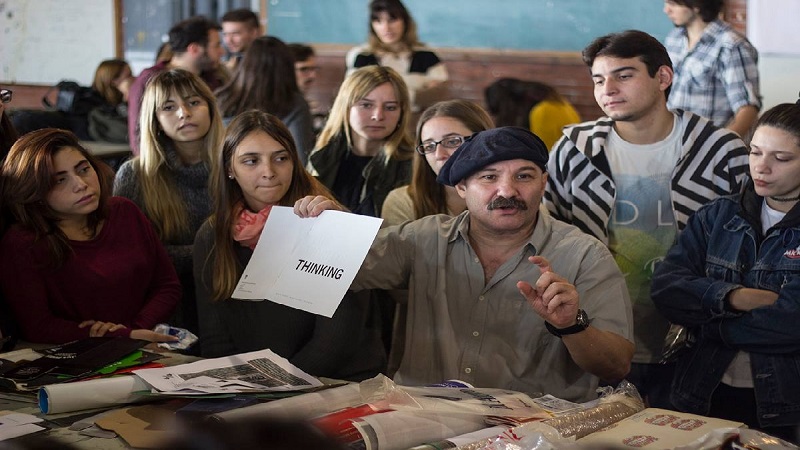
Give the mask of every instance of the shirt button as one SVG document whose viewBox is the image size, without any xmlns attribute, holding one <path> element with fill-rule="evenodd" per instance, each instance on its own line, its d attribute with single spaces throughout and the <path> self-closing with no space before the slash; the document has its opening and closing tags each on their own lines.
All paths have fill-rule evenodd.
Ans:
<svg viewBox="0 0 800 450">
<path fill-rule="evenodd" d="M 471 373 L 471 368 L 466 368 L 465 367 L 464 372 L 468 374 Z"/>
<path fill-rule="evenodd" d="M 480 297 L 479 295 L 479 300 L 482 301 L 484 300 L 484 296 L 482 294 Z"/>
<path fill-rule="evenodd" d="M 474 262 L 478 263 L 479 262 L 480 262 L 478 257 L 475 257 L 474 260 Z"/>
<path fill-rule="evenodd" d="M 473 336 L 478 337 L 480 333 L 477 331 L 473 331 Z"/>
</svg>

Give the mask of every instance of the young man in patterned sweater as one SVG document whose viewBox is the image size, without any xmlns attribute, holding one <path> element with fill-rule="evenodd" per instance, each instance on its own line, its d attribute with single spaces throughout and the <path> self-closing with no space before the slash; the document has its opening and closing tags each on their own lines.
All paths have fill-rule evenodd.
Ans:
<svg viewBox="0 0 800 450">
<path fill-rule="evenodd" d="M 673 78 L 672 64 L 664 46 L 652 36 L 635 30 L 599 37 L 583 50 L 583 61 L 590 67 L 596 101 L 607 116 L 594 121 L 566 127 L 561 138 L 554 146 L 548 165 L 549 178 L 543 201 L 553 217 L 575 225 L 607 244 L 626 279 L 633 307 L 636 350 L 628 380 L 633 382 L 652 407 L 670 408 L 668 393 L 674 364 L 659 364 L 669 324 L 656 310 L 650 297 L 650 281 L 654 264 L 662 259 L 691 214 L 702 205 L 716 197 L 738 192 L 747 171 L 747 149 L 735 133 L 714 126 L 710 121 L 688 112 L 667 110 L 667 99 Z"/>
</svg>

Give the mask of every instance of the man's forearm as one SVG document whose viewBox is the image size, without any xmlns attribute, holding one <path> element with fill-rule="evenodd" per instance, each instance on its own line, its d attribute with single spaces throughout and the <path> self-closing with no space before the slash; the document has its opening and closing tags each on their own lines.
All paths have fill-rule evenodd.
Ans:
<svg viewBox="0 0 800 450">
<path fill-rule="evenodd" d="M 758 118 L 758 109 L 752 105 L 746 105 L 739 109 L 726 127 L 727 128 L 735 132 L 744 139 L 747 135 Z"/>
<path fill-rule="evenodd" d="M 581 368 L 607 382 L 616 382 L 621 380 L 628 374 L 634 351 L 634 344 L 616 333 L 601 330 L 591 326 L 579 333 L 563 336 L 562 339 L 573 359 Z"/>
</svg>

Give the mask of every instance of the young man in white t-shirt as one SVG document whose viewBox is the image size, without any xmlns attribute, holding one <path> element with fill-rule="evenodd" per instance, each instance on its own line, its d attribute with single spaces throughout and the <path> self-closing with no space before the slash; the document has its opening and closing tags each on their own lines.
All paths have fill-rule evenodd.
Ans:
<svg viewBox="0 0 800 450">
<path fill-rule="evenodd" d="M 565 127 L 562 138 L 554 145 L 548 165 L 549 180 L 543 202 L 553 217 L 575 225 L 608 245 L 626 279 L 633 307 L 636 350 L 629 378 L 652 407 L 670 408 L 669 391 L 674 364 L 661 364 L 663 347 L 669 324 L 655 308 L 650 297 L 650 281 L 654 265 L 662 259 L 691 214 L 705 203 L 719 196 L 738 192 L 747 171 L 747 152 L 744 144 L 735 133 L 715 127 L 711 122 L 688 112 L 668 110 L 666 104 L 673 77 L 672 65 L 667 51 L 658 40 L 644 32 L 631 30 L 599 37 L 583 50 L 583 60 L 590 68 L 596 101 L 607 116 L 595 121 Z"/>
</svg>

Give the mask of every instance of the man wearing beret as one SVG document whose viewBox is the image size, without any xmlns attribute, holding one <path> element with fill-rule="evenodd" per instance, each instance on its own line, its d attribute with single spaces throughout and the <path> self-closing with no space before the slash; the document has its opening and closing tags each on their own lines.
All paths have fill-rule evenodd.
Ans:
<svg viewBox="0 0 800 450">
<path fill-rule="evenodd" d="M 633 352 L 631 307 L 623 278 L 605 245 L 574 227 L 538 213 L 547 180 L 546 165 L 549 153 L 541 140 L 525 128 L 503 127 L 474 134 L 452 155 L 440 171 L 439 182 L 454 186 L 467 203 L 467 211 L 455 217 L 436 215 L 381 230 L 351 288 L 409 289 L 405 353 L 394 380 L 404 385 L 424 385 L 457 378 L 475 386 L 510 389 L 533 394 L 549 394 L 576 402 L 595 398 L 599 380 L 614 382 L 626 376 Z M 300 209 L 313 210 L 313 205 L 301 205 Z"/>
<path fill-rule="evenodd" d="M 692 213 L 705 203 L 717 197 L 738 192 L 747 171 L 747 154 L 744 144 L 734 132 L 714 126 L 710 121 L 689 112 L 668 110 L 667 101 L 673 78 L 672 64 L 666 49 L 657 39 L 641 31 L 630 30 L 597 38 L 583 50 L 583 59 L 590 69 L 596 101 L 607 116 L 595 121 L 565 127 L 561 139 L 554 145 L 548 165 L 549 176 L 544 202 L 552 217 L 572 224 L 607 244 L 625 276 L 633 308 L 636 347 L 631 372 L 627 377 L 652 407 L 672 409 L 669 395 L 674 363 L 661 364 L 662 351 L 670 324 L 656 309 L 650 297 L 650 283 L 654 265 L 664 257 Z"/>
</svg>

